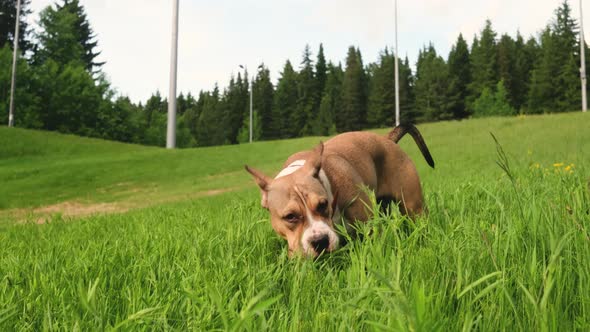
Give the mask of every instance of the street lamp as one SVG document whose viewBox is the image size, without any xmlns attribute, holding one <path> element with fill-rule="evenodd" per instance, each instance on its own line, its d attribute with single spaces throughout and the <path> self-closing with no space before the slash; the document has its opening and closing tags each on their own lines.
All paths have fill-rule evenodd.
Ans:
<svg viewBox="0 0 590 332">
<path fill-rule="evenodd" d="M 21 1 L 19 0 L 17 2 L 16 15 L 15 32 L 14 36 L 13 59 L 12 69 L 11 84 L 10 97 L 8 126 L 13 128 L 14 122 L 14 95 L 16 75 L 16 69 L 18 52 L 19 30 L 20 17 Z"/>
<path fill-rule="evenodd" d="M 178 35 L 178 16 L 179 0 L 173 0 L 172 23 L 171 53 L 170 68 L 169 100 L 167 118 L 167 128 L 166 149 L 174 149 L 176 144 L 176 98 L 177 76 L 177 67 Z"/>
<path fill-rule="evenodd" d="M 254 74 L 251 75 L 250 93 L 250 97 L 249 118 L 249 143 L 252 143 L 253 139 L 253 92 Z M 247 67 L 243 65 L 239 65 L 240 68 L 244 69 L 247 74 Z M 260 65 L 256 68 L 261 70 L 264 66 Z M 246 80 L 248 80 L 248 77 L 246 77 Z"/>
<path fill-rule="evenodd" d="M 582 0 L 579 1 L 580 9 L 580 67 L 581 88 L 582 98 L 582 111 L 585 112 L 587 111 L 586 80 L 585 54 L 585 42 L 583 24 L 582 4 Z"/>
<path fill-rule="evenodd" d="M 398 25 L 397 4 L 397 0 L 394 0 L 395 12 L 395 116 L 396 126 L 400 126 L 400 110 L 399 89 L 399 68 L 398 45 Z"/>
</svg>

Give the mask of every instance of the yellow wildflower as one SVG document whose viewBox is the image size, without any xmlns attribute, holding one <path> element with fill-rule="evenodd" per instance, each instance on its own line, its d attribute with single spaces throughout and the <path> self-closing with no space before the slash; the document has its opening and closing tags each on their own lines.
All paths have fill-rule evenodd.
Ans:
<svg viewBox="0 0 590 332">
<path fill-rule="evenodd" d="M 553 166 L 556 167 L 563 167 L 564 165 L 564 163 L 562 162 L 558 163 L 554 163 Z"/>
</svg>

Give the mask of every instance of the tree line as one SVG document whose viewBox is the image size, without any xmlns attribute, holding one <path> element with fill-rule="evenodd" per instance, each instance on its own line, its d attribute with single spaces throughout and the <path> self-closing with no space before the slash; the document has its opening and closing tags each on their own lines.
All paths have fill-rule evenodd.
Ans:
<svg viewBox="0 0 590 332">
<path fill-rule="evenodd" d="M 272 82 L 269 68 L 261 63 L 250 82 L 247 70 L 231 75 L 228 85 L 221 89 L 217 84 L 211 91 L 202 91 L 195 95 L 182 93 L 178 96 L 177 143 L 179 147 L 206 146 L 247 142 L 249 134 L 249 93 L 252 88 L 254 113 L 253 122 L 255 140 L 269 140 L 314 135 L 329 135 L 339 132 L 393 126 L 395 110 L 395 84 L 394 80 L 395 56 L 391 49 L 385 47 L 376 62 L 365 64 L 359 47 L 349 46 L 344 64 L 327 61 L 321 43 L 315 57 L 309 45 L 305 46 L 300 62 L 294 64 L 287 59 L 280 73 L 276 85 Z M 128 97 L 116 94 L 101 69 L 103 64 L 95 60 L 99 54 L 97 40 L 83 7 L 78 0 L 60 0 L 44 9 L 39 16 L 39 32 L 32 33 L 25 20 L 30 13 L 30 0 L 24 0 L 20 18 L 16 17 L 16 0 L 0 0 L 1 23 L 0 28 L 0 97 L 0 123 L 7 123 L 15 19 L 21 20 L 15 118 L 16 126 L 157 146 L 165 146 L 167 101 L 157 91 L 144 103 L 134 104 Z M 439 53 L 431 43 L 420 50 L 414 71 L 407 57 L 400 59 L 399 87 L 402 122 L 417 122 L 453 120 L 475 117 L 574 111 L 580 109 L 579 49 L 578 26 L 567 0 L 555 10 L 553 18 L 538 35 L 525 39 L 518 31 L 515 37 L 505 34 L 498 36 L 489 20 L 469 44 L 461 33 L 445 58 Z"/>
</svg>

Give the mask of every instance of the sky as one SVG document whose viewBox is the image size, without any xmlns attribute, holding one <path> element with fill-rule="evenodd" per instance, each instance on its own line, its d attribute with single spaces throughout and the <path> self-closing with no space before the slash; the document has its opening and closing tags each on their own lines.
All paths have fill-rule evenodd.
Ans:
<svg viewBox="0 0 590 332">
<path fill-rule="evenodd" d="M 360 48 L 365 63 L 378 61 L 379 53 L 386 47 L 393 47 L 395 40 L 394 0 L 180 0 L 179 23 L 178 92 L 198 94 L 199 90 L 211 90 L 217 82 L 221 89 L 226 86 L 231 75 L 237 75 L 241 64 L 251 69 L 251 73 L 261 62 L 270 68 L 273 81 L 277 80 L 287 58 L 298 68 L 304 47 L 309 44 L 315 57 L 319 44 L 323 43 L 326 57 L 334 62 L 344 62 L 348 47 L 352 45 Z M 98 40 L 99 61 L 106 61 L 103 69 L 112 85 L 120 95 L 129 96 L 133 102 L 145 101 L 152 93 L 159 91 L 164 97 L 168 97 L 170 64 L 172 0 L 81 0 Z M 414 66 L 419 49 L 431 42 L 444 58 L 461 32 L 470 44 L 475 34 L 480 32 L 486 19 L 491 19 L 494 30 L 500 34 L 507 33 L 514 36 L 518 30 L 524 37 L 537 36 L 540 31 L 552 18 L 561 0 L 398 0 L 398 43 L 400 57 L 407 56 Z M 34 12 L 28 20 L 37 22 L 41 10 L 55 2 L 54 0 L 34 0 L 30 6 Z M 579 0 L 570 0 L 574 18 L 579 18 Z M 586 35 L 590 35 L 590 16 L 583 22 Z M 585 13 L 590 13 L 590 1 L 583 0 Z"/>
</svg>

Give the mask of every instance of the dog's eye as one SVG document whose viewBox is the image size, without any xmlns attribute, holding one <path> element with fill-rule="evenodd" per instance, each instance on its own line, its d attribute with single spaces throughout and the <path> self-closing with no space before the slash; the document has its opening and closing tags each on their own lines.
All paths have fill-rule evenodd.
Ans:
<svg viewBox="0 0 590 332">
<path fill-rule="evenodd" d="M 294 223 L 298 222 L 300 218 L 299 217 L 297 214 L 294 213 L 290 213 L 283 217 L 283 218 L 285 221 L 290 223 Z"/>
<path fill-rule="evenodd" d="M 323 199 L 318 203 L 317 208 L 316 207 L 317 212 L 322 213 L 326 212 L 328 205 L 328 204 L 327 200 Z"/>
</svg>

